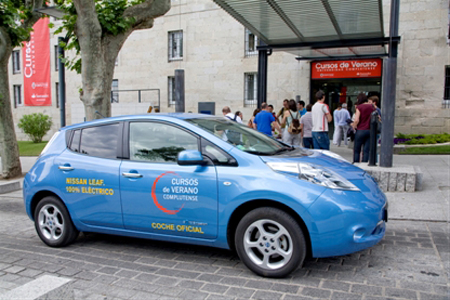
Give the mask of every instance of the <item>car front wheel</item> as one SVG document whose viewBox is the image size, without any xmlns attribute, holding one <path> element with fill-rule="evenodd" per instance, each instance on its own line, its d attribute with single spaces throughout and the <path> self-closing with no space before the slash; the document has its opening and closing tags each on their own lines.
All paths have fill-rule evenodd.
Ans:
<svg viewBox="0 0 450 300">
<path fill-rule="evenodd" d="M 69 214 L 66 208 L 58 198 L 51 196 L 49 196 L 42 199 L 37 206 L 34 213 L 35 227 L 39 236 L 44 243 L 52 247 L 62 247 L 72 242 L 78 235 L 78 231 L 73 224 Z"/>
<path fill-rule="evenodd" d="M 259 275 L 267 277 L 285 277 L 303 264 L 306 254 L 306 248 L 305 239 L 302 230 L 298 224 L 290 215 L 283 211 L 272 207 L 261 207 L 253 210 L 246 214 L 238 224 L 235 236 L 235 240 L 236 250 L 240 258 L 247 267 L 254 272 Z"/>
</svg>

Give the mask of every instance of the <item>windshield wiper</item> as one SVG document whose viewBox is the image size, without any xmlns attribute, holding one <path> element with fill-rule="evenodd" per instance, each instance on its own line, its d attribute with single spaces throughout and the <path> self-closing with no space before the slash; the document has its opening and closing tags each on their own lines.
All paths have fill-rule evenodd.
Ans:
<svg viewBox="0 0 450 300">
<path fill-rule="evenodd" d="M 264 156 L 272 155 L 272 153 L 261 152 L 259 151 L 247 150 L 243 150 L 246 152 L 252 154 Z"/>
<path fill-rule="evenodd" d="M 284 147 L 279 149 L 272 153 L 271 154 L 271 155 L 275 155 L 280 153 L 282 152 L 289 151 L 293 151 L 295 148 L 291 146 L 289 147 Z"/>
</svg>

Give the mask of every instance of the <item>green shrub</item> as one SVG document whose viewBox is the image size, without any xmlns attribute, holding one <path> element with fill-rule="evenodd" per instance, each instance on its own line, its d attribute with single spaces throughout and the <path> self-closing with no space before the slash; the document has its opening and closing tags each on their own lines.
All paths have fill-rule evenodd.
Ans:
<svg viewBox="0 0 450 300">
<path fill-rule="evenodd" d="M 20 120 L 18 127 L 22 129 L 25 134 L 29 136 L 34 143 L 38 143 L 42 142 L 43 137 L 50 129 L 52 125 L 52 119 L 48 116 L 41 113 L 35 113 L 28 115 L 24 115 Z"/>
<path fill-rule="evenodd" d="M 409 145 L 422 144 L 434 144 L 445 143 L 450 142 L 450 134 L 446 133 L 440 134 L 404 134 L 398 133 L 396 136 L 397 139 L 411 139 L 408 141 L 402 141 L 401 143 Z"/>
</svg>

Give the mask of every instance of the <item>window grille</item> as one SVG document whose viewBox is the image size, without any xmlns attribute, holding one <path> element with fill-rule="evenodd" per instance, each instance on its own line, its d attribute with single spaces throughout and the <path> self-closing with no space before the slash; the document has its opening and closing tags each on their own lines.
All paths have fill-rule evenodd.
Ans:
<svg viewBox="0 0 450 300">
<path fill-rule="evenodd" d="M 21 85 L 13 85 L 14 93 L 14 107 L 16 108 L 23 105 L 22 100 Z"/>
<path fill-rule="evenodd" d="M 175 105 L 175 77 L 171 76 L 169 76 L 168 79 L 168 105 L 169 107 Z"/>
<path fill-rule="evenodd" d="M 118 91 L 119 87 L 119 83 L 118 79 L 114 79 L 112 80 L 111 93 L 111 103 L 118 103 L 119 101 L 119 95 Z"/>
<path fill-rule="evenodd" d="M 256 106 L 257 102 L 257 73 L 255 72 L 253 73 L 245 73 L 244 76 L 244 106 Z"/>
<path fill-rule="evenodd" d="M 450 67 L 448 64 L 445 68 L 445 80 L 444 95 L 443 102 L 442 104 L 443 108 L 450 108 Z"/>
<path fill-rule="evenodd" d="M 252 33 L 249 29 L 246 28 L 245 31 L 245 56 L 254 56 L 258 54 L 257 48 L 258 44 L 258 37 Z"/>
<path fill-rule="evenodd" d="M 13 51 L 12 54 L 13 70 L 13 74 L 17 74 L 20 73 L 21 69 L 20 60 L 20 50 L 16 50 L 18 51 Z"/>
<path fill-rule="evenodd" d="M 168 33 L 169 40 L 168 51 L 169 51 L 168 55 L 169 61 L 180 60 L 184 59 L 183 58 L 183 32 L 184 31 L 181 30 L 177 31 L 173 31 Z"/>
</svg>

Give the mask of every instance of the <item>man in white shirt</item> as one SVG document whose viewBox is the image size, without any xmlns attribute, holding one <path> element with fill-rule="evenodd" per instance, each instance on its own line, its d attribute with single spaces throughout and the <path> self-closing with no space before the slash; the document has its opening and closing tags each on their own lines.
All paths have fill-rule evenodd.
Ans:
<svg viewBox="0 0 450 300">
<path fill-rule="evenodd" d="M 225 106 L 222 110 L 224 116 L 229 119 L 233 121 L 235 121 L 242 124 L 243 123 L 241 118 L 238 116 L 232 113 L 230 108 L 227 106 Z"/>
<path fill-rule="evenodd" d="M 332 121 L 332 118 L 330 110 L 327 104 L 324 103 L 325 99 L 325 95 L 323 91 L 319 90 L 316 95 L 317 102 L 313 105 L 312 110 L 312 118 L 313 124 L 312 135 L 313 139 L 314 149 L 321 149 L 330 150 L 330 142 L 328 134 L 328 123 Z"/>
</svg>

